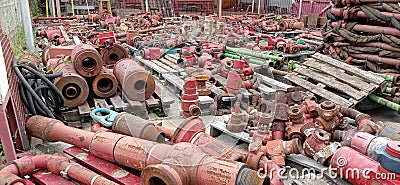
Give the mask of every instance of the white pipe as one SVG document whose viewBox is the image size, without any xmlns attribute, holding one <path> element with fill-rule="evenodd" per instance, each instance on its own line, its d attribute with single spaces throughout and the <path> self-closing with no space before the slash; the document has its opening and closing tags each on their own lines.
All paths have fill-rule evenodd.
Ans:
<svg viewBox="0 0 400 185">
<path fill-rule="evenodd" d="M 260 14 L 261 2 L 261 0 L 259 0 L 258 3 L 258 14 Z"/>
<path fill-rule="evenodd" d="M 252 0 L 252 13 L 254 13 L 254 8 L 255 0 Z"/>
<path fill-rule="evenodd" d="M 146 12 L 149 12 L 149 4 L 148 0 L 145 0 Z"/>
<path fill-rule="evenodd" d="M 299 8 L 299 12 L 298 15 L 299 13 L 298 17 L 300 17 L 302 12 L 302 4 L 303 0 L 300 0 Z"/>
<path fill-rule="evenodd" d="M 222 0 L 219 0 L 219 7 L 218 5 L 219 11 L 219 18 L 223 17 L 222 16 Z"/>
<path fill-rule="evenodd" d="M 34 45 L 33 33 L 32 28 L 31 17 L 30 13 L 29 4 L 28 0 L 20 0 L 21 6 L 22 19 L 24 28 L 25 36 L 26 40 L 26 44 L 29 51 L 36 53 Z"/>
</svg>

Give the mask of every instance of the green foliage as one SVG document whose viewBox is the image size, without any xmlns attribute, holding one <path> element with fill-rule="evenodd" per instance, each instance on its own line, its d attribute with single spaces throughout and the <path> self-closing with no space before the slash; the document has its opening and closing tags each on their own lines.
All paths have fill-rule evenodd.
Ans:
<svg viewBox="0 0 400 185">
<path fill-rule="evenodd" d="M 11 45 L 15 58 L 17 59 L 24 54 L 28 52 L 26 48 L 26 41 L 25 34 L 23 29 L 21 29 L 17 36 L 17 41 Z"/>
<path fill-rule="evenodd" d="M 39 17 L 43 16 L 43 13 L 41 9 L 40 8 L 40 0 L 31 0 L 31 16 L 33 17 L 37 17 L 35 16 Z"/>
</svg>

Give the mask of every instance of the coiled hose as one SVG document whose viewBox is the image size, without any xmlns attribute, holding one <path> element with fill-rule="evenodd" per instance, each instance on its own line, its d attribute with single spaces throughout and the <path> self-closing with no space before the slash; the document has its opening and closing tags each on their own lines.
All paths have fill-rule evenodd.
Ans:
<svg viewBox="0 0 400 185">
<path fill-rule="evenodd" d="M 21 99 L 23 103 L 28 110 L 30 114 L 35 115 L 41 115 L 53 118 L 57 118 L 61 120 L 60 107 L 64 106 L 64 97 L 58 89 L 52 82 L 53 79 L 62 75 L 62 72 L 58 72 L 53 74 L 46 74 L 40 71 L 40 72 L 27 65 L 20 63 L 15 59 L 13 62 L 14 69 L 16 74 L 20 80 L 18 84 L 18 88 L 20 93 Z"/>
</svg>

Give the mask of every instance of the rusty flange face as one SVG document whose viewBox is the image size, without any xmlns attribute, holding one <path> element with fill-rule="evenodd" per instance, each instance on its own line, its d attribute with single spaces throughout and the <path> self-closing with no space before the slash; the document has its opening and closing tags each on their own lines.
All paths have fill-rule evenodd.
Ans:
<svg viewBox="0 0 400 185">
<path fill-rule="evenodd" d="M 155 90 L 155 82 L 152 76 L 141 66 L 136 62 L 132 60 L 128 59 L 122 59 L 116 63 L 114 67 L 114 74 L 118 80 L 121 85 L 123 91 L 128 98 L 134 101 L 142 101 L 146 100 L 151 97 Z"/>
<path fill-rule="evenodd" d="M 101 57 L 99 53 L 93 46 L 86 44 L 80 44 L 73 49 L 71 55 L 71 60 L 74 65 L 75 70 L 81 75 L 85 77 L 92 77 L 98 75 L 102 67 L 103 63 Z"/>
<path fill-rule="evenodd" d="M 191 142 L 191 141 L 198 133 L 205 132 L 205 126 L 200 117 L 191 117 L 187 119 L 182 123 L 181 123 L 175 131 L 173 136 L 172 138 L 172 142 L 174 143 L 187 142 Z"/>
<path fill-rule="evenodd" d="M 163 184 L 166 185 L 183 185 L 181 178 L 180 180 L 180 175 L 174 169 L 167 165 L 161 164 L 157 164 L 148 166 L 142 171 L 141 176 L 141 177 L 143 185 Z"/>
<path fill-rule="evenodd" d="M 108 65 L 113 65 L 118 61 L 121 59 L 125 58 L 129 58 L 129 55 L 126 49 L 121 46 L 117 44 L 114 44 L 110 46 L 101 50 L 102 59 L 105 64 Z"/>
<path fill-rule="evenodd" d="M 60 90 L 64 97 L 64 106 L 69 107 L 75 107 L 81 105 L 85 103 L 89 94 L 89 88 L 87 83 L 85 79 L 78 74 L 75 70 L 72 63 L 70 62 L 66 64 L 62 63 L 57 66 L 57 70 L 58 70 L 64 73 L 59 77 L 57 77 L 54 81 L 54 83 L 59 90 Z"/>
<path fill-rule="evenodd" d="M 313 156 L 322 149 L 328 145 L 325 143 L 329 142 L 330 137 L 328 133 L 325 131 L 320 129 L 316 129 L 310 136 L 308 136 L 305 142 L 303 147 L 306 155 L 311 157 Z"/>
<path fill-rule="evenodd" d="M 118 87 L 118 83 L 117 80 L 112 71 L 112 69 L 108 69 L 104 67 L 103 66 L 98 76 L 95 77 L 92 83 L 92 88 L 95 94 L 100 97 L 103 98 L 107 98 L 113 96 L 116 92 Z"/>
</svg>

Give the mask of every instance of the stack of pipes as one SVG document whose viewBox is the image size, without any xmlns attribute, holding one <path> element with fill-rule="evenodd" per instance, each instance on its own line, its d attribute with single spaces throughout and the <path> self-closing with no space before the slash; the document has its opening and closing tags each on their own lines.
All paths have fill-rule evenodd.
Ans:
<svg viewBox="0 0 400 185">
<path fill-rule="evenodd" d="M 325 43 L 323 49 L 324 53 L 330 55 L 334 58 L 356 66 L 365 70 L 371 71 L 387 79 L 387 87 L 386 92 L 378 97 L 374 95 L 369 98 L 374 101 L 385 105 L 394 103 L 394 107 L 397 111 L 400 103 L 398 89 L 400 84 L 397 80 L 400 70 L 400 26 L 399 22 L 400 18 L 400 11 L 399 0 L 355 0 L 345 1 L 333 0 L 335 6 L 331 8 L 327 14 L 329 21 L 323 31 L 324 39 Z"/>
</svg>

